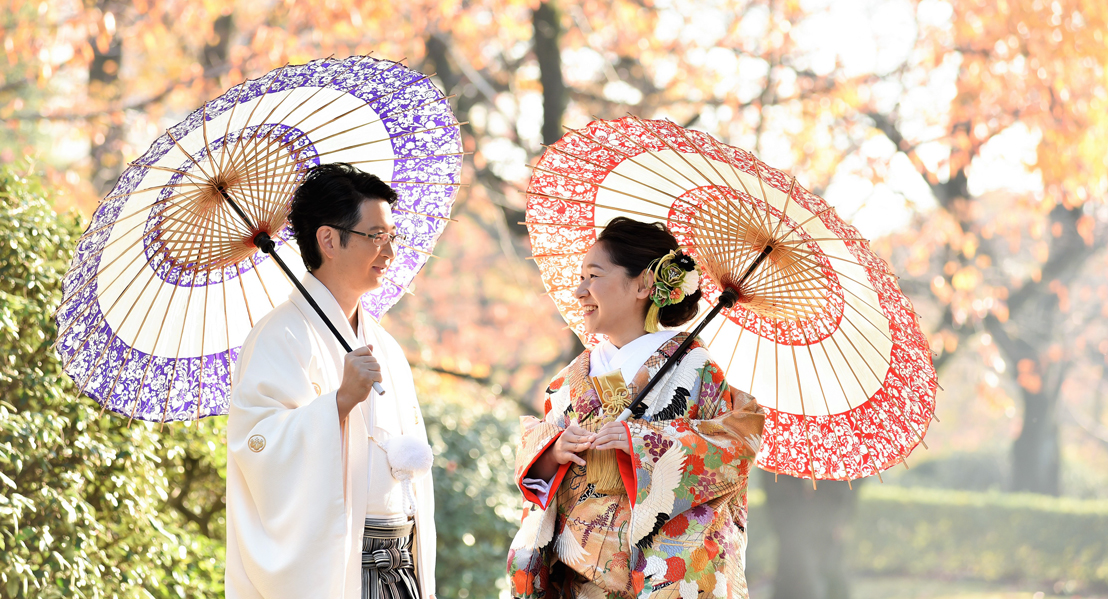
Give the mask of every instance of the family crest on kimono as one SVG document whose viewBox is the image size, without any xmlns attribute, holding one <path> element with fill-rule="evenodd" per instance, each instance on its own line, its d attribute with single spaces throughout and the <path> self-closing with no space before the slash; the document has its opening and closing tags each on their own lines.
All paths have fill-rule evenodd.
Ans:
<svg viewBox="0 0 1108 599">
<path fill-rule="evenodd" d="M 508 555 L 508 572 L 513 595 L 526 598 L 746 598 L 748 594 L 744 573 L 747 480 L 761 441 L 765 413 L 750 395 L 730 386 L 700 340 L 661 379 L 626 423 L 615 420 L 688 336 L 662 327 L 677 327 L 696 317 L 699 271 L 664 226 L 617 217 L 606 226 L 585 256 L 576 294 L 588 333 L 607 337 L 593 348 L 584 351 L 549 383 L 544 418 L 524 417 L 516 465 L 516 481 L 530 505 Z"/>
<path fill-rule="evenodd" d="M 264 598 L 426 599 L 434 597 L 436 546 L 433 487 L 428 464 L 412 465 L 412 448 L 431 454 L 410 368 L 400 345 L 361 307 L 360 296 L 378 287 L 395 255 L 396 229 L 390 207 L 398 196 L 379 178 L 344 164 L 328 164 L 310 169 L 293 197 L 289 219 L 307 270 L 301 283 L 333 325 L 356 349 L 348 354 L 304 296 L 296 290 L 255 325 L 244 344 L 235 369 L 228 423 L 226 593 L 228 598 Z"/>
</svg>

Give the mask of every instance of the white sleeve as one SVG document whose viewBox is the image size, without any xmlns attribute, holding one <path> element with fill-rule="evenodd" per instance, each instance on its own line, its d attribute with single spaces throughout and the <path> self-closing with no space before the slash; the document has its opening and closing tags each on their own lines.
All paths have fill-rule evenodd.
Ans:
<svg viewBox="0 0 1108 599">
<path fill-rule="evenodd" d="M 344 579 L 346 524 L 341 433 L 335 392 L 317 396 L 308 375 L 311 352 L 310 342 L 271 320 L 263 330 L 248 337 L 236 368 L 229 411 L 227 438 L 227 576 L 228 596 L 261 596 L 276 599 L 316 596 L 341 597 Z"/>
</svg>

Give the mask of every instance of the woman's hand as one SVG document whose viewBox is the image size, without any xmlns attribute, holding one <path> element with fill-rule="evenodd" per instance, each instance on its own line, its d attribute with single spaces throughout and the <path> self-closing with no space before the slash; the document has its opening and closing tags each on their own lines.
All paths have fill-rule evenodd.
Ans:
<svg viewBox="0 0 1108 599">
<path fill-rule="evenodd" d="M 583 467 L 587 462 L 577 454 L 590 448 L 591 444 L 597 435 L 586 430 L 576 424 L 569 424 L 552 446 L 547 449 L 532 466 L 528 472 L 528 477 L 549 480 L 554 476 L 560 466 L 572 462 Z"/>
<path fill-rule="evenodd" d="M 629 455 L 629 446 L 627 432 L 623 422 L 614 421 L 606 424 L 597 432 L 591 448 L 595 450 L 599 450 L 618 449 Z"/>
<path fill-rule="evenodd" d="M 552 448 L 553 459 L 559 466 L 571 462 L 584 467 L 587 463 L 577 453 L 587 450 L 597 435 L 586 430 L 576 424 L 571 423 L 560 436 Z"/>
</svg>

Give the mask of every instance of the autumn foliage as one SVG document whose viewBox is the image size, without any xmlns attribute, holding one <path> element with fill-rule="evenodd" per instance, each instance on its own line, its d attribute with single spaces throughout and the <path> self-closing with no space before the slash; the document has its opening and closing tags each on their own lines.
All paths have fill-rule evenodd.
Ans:
<svg viewBox="0 0 1108 599">
<path fill-rule="evenodd" d="M 529 165 L 567 127 L 581 127 L 593 117 L 667 118 L 751 151 L 772 166 L 790 172 L 869 233 L 919 312 L 940 372 L 939 419 L 929 433 L 933 454 L 915 454 L 911 463 L 945 459 L 948 451 L 1000 453 L 1005 488 L 1051 494 L 1094 494 L 1108 483 L 1108 394 L 1108 285 L 1105 250 L 1108 228 L 1108 6 L 1103 0 L 919 0 L 865 4 L 746 0 L 713 3 L 622 0 L 504 0 L 381 2 L 350 0 L 253 2 L 201 0 L 0 0 L 0 163 L 36 157 L 58 208 L 75 207 L 88 214 L 122 169 L 170 124 L 232 85 L 290 62 L 370 52 L 434 74 L 465 124 L 465 180 L 451 224 L 413 290 L 385 319 L 418 368 L 481 389 L 481 398 L 517 411 L 533 411 L 547 380 L 581 348 L 555 312 L 530 261 L 522 213 Z"/>
</svg>

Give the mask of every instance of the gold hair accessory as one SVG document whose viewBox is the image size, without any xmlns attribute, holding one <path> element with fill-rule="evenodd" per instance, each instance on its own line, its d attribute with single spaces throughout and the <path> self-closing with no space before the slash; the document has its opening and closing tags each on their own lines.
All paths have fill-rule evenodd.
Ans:
<svg viewBox="0 0 1108 599">
<path fill-rule="evenodd" d="M 679 303 L 699 288 L 700 271 L 692 257 L 679 250 L 674 250 L 650 263 L 646 269 L 653 275 L 653 286 L 650 297 L 651 303 L 648 309 L 645 324 L 646 331 L 651 333 L 660 331 L 659 316 L 661 308 Z"/>
</svg>

